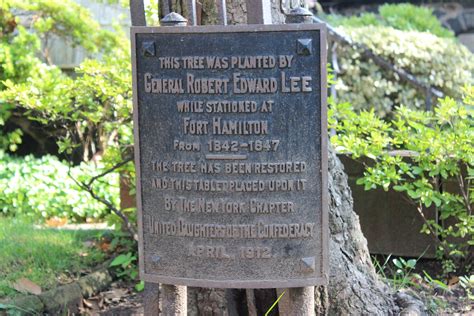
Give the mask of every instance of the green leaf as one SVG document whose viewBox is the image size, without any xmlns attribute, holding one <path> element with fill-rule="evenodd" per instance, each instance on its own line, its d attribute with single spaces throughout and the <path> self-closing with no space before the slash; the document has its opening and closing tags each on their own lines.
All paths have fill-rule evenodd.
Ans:
<svg viewBox="0 0 474 316">
<path fill-rule="evenodd" d="M 431 198 L 427 197 L 426 197 L 423 203 L 425 206 L 426 207 L 428 208 L 432 205 L 432 201 L 433 202 Z"/>
<path fill-rule="evenodd" d="M 130 253 L 126 254 L 128 255 L 122 254 L 118 256 L 111 262 L 109 266 L 112 267 L 127 264 L 131 262 L 131 255 Z"/>
<path fill-rule="evenodd" d="M 144 281 L 141 281 L 135 285 L 135 290 L 138 292 L 142 292 L 144 289 L 145 285 Z"/>
<path fill-rule="evenodd" d="M 433 196 L 432 199 L 436 206 L 439 207 L 441 206 L 442 202 L 442 200 L 435 196 Z"/>
<path fill-rule="evenodd" d="M 407 190 L 407 188 L 405 186 L 401 185 L 396 185 L 392 187 L 394 188 L 393 189 L 398 192 L 402 192 Z"/>
<path fill-rule="evenodd" d="M 9 305 L 5 305 L 7 304 L 0 303 L 0 309 L 8 309 L 12 307 Z"/>
<path fill-rule="evenodd" d="M 392 261 L 395 266 L 400 269 L 403 269 L 403 266 L 400 260 L 398 259 L 393 259 Z"/>
<path fill-rule="evenodd" d="M 413 166 L 412 168 L 413 172 L 413 174 L 417 175 L 422 174 L 424 170 L 421 168 L 417 166 Z"/>
<path fill-rule="evenodd" d="M 370 153 L 367 153 L 366 156 L 371 159 L 373 160 L 377 160 L 377 158 L 374 154 Z"/>
<path fill-rule="evenodd" d="M 408 264 L 406 265 L 412 269 L 414 269 L 417 262 L 417 260 L 415 259 L 409 259 L 406 263 Z"/>
<path fill-rule="evenodd" d="M 417 191 L 409 190 L 407 192 L 409 196 L 413 199 L 417 199 L 420 198 L 421 194 Z"/>
</svg>

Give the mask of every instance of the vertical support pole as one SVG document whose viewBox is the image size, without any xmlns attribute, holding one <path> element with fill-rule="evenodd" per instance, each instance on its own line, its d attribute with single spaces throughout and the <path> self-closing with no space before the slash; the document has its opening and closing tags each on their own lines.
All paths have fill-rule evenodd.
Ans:
<svg viewBox="0 0 474 316">
<path fill-rule="evenodd" d="M 144 311 L 144 315 L 151 316 L 157 316 L 160 314 L 159 311 L 159 284 L 147 282 L 145 282 L 145 286 L 143 295 Z"/>
<path fill-rule="evenodd" d="M 284 300 L 279 306 L 280 315 L 308 316 L 315 315 L 315 300 L 314 296 L 315 294 L 314 285 L 309 287 L 291 288 L 287 289 L 288 300 Z M 308 10 L 299 6 L 298 8 L 292 9 L 286 17 L 286 23 L 312 23 L 313 19 L 312 13 Z"/>
<path fill-rule="evenodd" d="M 222 25 L 227 25 L 227 21 L 226 4 L 226 0 L 217 0 L 217 7 L 218 11 L 219 23 Z"/>
<path fill-rule="evenodd" d="M 246 0 L 247 16 L 247 24 L 272 24 L 271 5 L 271 0 Z"/>
<path fill-rule="evenodd" d="M 162 284 L 162 316 L 187 316 L 187 287 L 185 286 Z M 171 26 L 186 26 L 188 21 L 184 17 L 177 13 L 171 12 L 164 17 L 161 21 L 161 25 L 164 27 Z"/>
<path fill-rule="evenodd" d="M 187 286 L 182 286 L 162 284 L 162 316 L 187 316 Z"/>
<path fill-rule="evenodd" d="M 257 316 L 257 310 L 254 291 L 253 289 L 246 289 L 246 295 L 247 303 L 248 315 L 251 316 Z"/>
<path fill-rule="evenodd" d="M 159 315 L 159 285 L 153 283 L 145 282 L 145 286 L 143 298 L 144 302 L 144 311 L 145 315 Z M 146 26 L 146 21 L 144 4 L 144 0 L 130 0 L 130 8 L 131 22 L 132 26 Z M 122 181 L 122 176 L 121 178 L 120 188 L 121 190 L 121 201 L 124 202 L 123 197 L 133 200 L 133 197 L 130 197 L 128 193 L 129 189 L 128 185 Z M 122 196 L 122 192 L 124 193 Z"/>
<path fill-rule="evenodd" d="M 247 20 L 247 24 L 272 24 L 271 13 L 271 0 L 246 0 Z M 249 316 L 257 316 L 255 289 L 246 289 L 247 305 Z M 219 2 L 224 0 L 216 0 Z"/>
<path fill-rule="evenodd" d="M 196 26 L 197 24 L 197 17 L 196 4 L 196 0 L 187 0 L 187 4 L 188 18 L 189 25 Z"/>
<path fill-rule="evenodd" d="M 313 285 L 309 287 L 291 288 L 288 290 L 290 307 L 290 314 L 282 313 L 282 315 L 305 316 L 315 315 L 314 287 Z"/>
<path fill-rule="evenodd" d="M 337 42 L 333 41 L 329 41 L 329 45 L 331 52 L 331 62 L 334 80 L 338 79 L 337 78 L 337 76 L 340 72 L 340 69 L 338 64 L 337 47 Z M 334 102 L 337 102 L 337 93 L 336 89 L 335 84 L 331 84 L 330 90 L 331 96 Z M 336 135 L 336 132 L 335 128 L 331 128 L 330 131 L 330 136 L 332 136 Z"/>
<path fill-rule="evenodd" d="M 130 0 L 130 10 L 132 26 L 146 26 L 145 12 L 144 8 L 144 4 L 143 0 Z"/>
<path fill-rule="evenodd" d="M 165 17 L 166 15 L 170 13 L 170 5 L 169 0 L 159 0 L 159 13 L 161 17 Z"/>
</svg>

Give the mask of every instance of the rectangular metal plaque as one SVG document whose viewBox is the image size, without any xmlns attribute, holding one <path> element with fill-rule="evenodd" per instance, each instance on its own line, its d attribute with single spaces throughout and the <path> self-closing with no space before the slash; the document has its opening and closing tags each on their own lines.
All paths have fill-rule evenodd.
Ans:
<svg viewBox="0 0 474 316">
<path fill-rule="evenodd" d="M 300 287 L 327 283 L 328 256 L 327 193 L 326 51 L 325 28 L 321 25 L 165 27 L 158 28 L 132 27 L 135 143 L 140 239 L 140 272 L 144 281 L 204 287 L 251 288 Z"/>
</svg>

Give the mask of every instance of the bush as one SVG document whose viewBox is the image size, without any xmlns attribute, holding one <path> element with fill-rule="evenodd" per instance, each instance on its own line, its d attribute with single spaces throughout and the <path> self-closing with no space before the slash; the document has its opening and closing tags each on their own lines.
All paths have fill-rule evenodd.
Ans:
<svg viewBox="0 0 474 316">
<path fill-rule="evenodd" d="M 97 173 L 96 168 L 92 165 L 83 163 L 79 166 L 70 168 L 53 156 L 44 156 L 38 159 L 31 156 L 21 157 L 13 157 L 0 150 L 0 212 L 10 216 L 24 215 L 36 219 L 47 219 L 55 216 L 68 219 L 72 221 L 84 221 L 88 218 L 100 219 L 104 217 L 107 213 L 106 207 L 92 198 L 87 192 L 83 190 L 68 176 L 68 172 L 76 179 L 84 181 Z M 96 183 L 95 190 L 100 196 L 118 203 L 118 175 L 109 174 Z"/>
<path fill-rule="evenodd" d="M 101 161 L 96 170 L 83 164 L 80 168 L 73 168 L 72 172 L 87 190 L 93 193 L 103 204 L 98 203 L 91 199 L 88 193 L 76 186 L 66 175 L 67 167 L 52 157 L 45 157 L 44 165 L 30 157 L 26 167 L 20 166 L 10 168 L 17 173 L 4 172 L 2 185 L 8 189 L 0 208 L 9 213 L 20 212 L 35 214 L 40 217 L 65 216 L 75 220 L 82 220 L 86 217 L 104 217 L 111 224 L 117 224 L 120 218 L 129 217 L 130 226 L 135 222 L 134 208 L 120 210 L 118 202 L 117 178 L 120 173 L 124 181 L 128 181 L 133 193 L 134 179 L 134 168 L 130 159 L 133 140 L 132 124 L 131 73 L 129 40 L 120 29 L 112 32 L 101 29 L 87 10 L 70 0 L 4 0 L 0 5 L 0 121 L 0 127 L 5 126 L 7 121 L 17 117 L 27 118 L 47 137 L 57 142 L 58 152 L 71 161 Z M 87 52 L 87 59 L 69 76 L 47 61 L 47 54 L 40 42 L 51 36 L 59 36 L 74 44 L 83 46 Z M 4 128 L 0 133 L 0 150 L 15 151 L 22 140 L 22 129 L 11 131 Z M 22 18 L 25 14 L 34 22 L 28 24 L 28 30 L 22 27 Z M 93 178 L 95 174 L 110 173 L 116 176 Z M 15 52 L 14 62 L 7 58 Z M 23 185 L 7 185 L 22 181 Z M 7 160 L 19 161 L 5 155 Z M 126 228 L 134 235 L 133 227 Z M 56 180 L 57 174 L 63 177 Z M 25 175 L 23 169 L 28 170 Z"/>
<path fill-rule="evenodd" d="M 117 129 L 123 128 L 124 119 L 130 121 L 131 107 L 131 75 L 129 42 L 123 32 L 117 29 L 115 33 L 101 29 L 88 10 L 71 0 L 3 0 L 0 5 L 0 128 L 13 116 L 18 115 L 38 122 L 51 138 L 63 140 L 59 149 L 77 150 L 76 161 L 82 159 L 87 161 L 98 152 L 104 152 L 107 145 L 111 145 L 116 141 Z M 79 45 L 85 48 L 87 58 L 75 72 L 73 79 L 50 63 L 45 43 L 47 39 L 56 36 L 62 37 L 74 45 Z M 18 129 L 12 131 L 0 130 L 0 149 L 15 151 L 21 142 L 22 131 Z M 67 144 L 74 144 L 75 148 L 70 148 Z M 24 21 L 26 15 L 31 21 Z M 124 139 L 128 135 L 121 135 Z"/>
<path fill-rule="evenodd" d="M 448 38 L 454 38 L 454 33 L 443 27 L 438 19 L 434 16 L 432 8 L 418 6 L 406 3 L 402 4 L 386 4 L 379 7 L 377 15 L 373 13 L 363 13 L 358 16 L 343 17 L 336 15 L 330 15 L 328 18 L 331 23 L 338 26 L 352 27 L 373 26 L 385 26 L 404 31 L 410 31 L 427 32 L 439 37 Z"/>
<path fill-rule="evenodd" d="M 402 107 L 397 108 L 392 121 L 385 121 L 377 117 L 373 110 L 355 113 L 348 103 L 336 105 L 332 105 L 330 112 L 330 124 L 338 133 L 330 139 L 337 150 L 349 154 L 354 158 L 367 157 L 373 162 L 366 166 L 363 177 L 356 182 L 367 190 L 379 187 L 385 190 L 392 189 L 405 193 L 408 199 L 414 204 L 425 223 L 422 232 L 431 235 L 438 244 L 439 255 L 444 259 L 445 272 L 452 272 L 457 266 L 469 269 L 471 252 L 474 242 L 474 144 L 474 86 L 464 89 L 466 95 L 461 103 L 449 98 L 442 99 L 433 112 L 418 111 Z M 429 219 L 426 215 L 433 204 L 438 208 L 440 222 Z M 407 150 L 412 153 L 409 161 L 394 153 L 397 150 Z M 454 188 L 441 187 L 443 182 L 456 184 Z"/>
<path fill-rule="evenodd" d="M 399 31 L 389 27 L 364 26 L 351 28 L 344 27 L 340 29 L 355 41 L 364 44 L 376 53 L 398 67 L 411 73 L 423 82 L 442 91 L 448 96 L 459 99 L 461 96 L 457 88 L 474 82 L 474 56 L 468 49 L 452 40 L 438 37 L 428 33 Z M 350 102 L 356 110 L 374 108 L 376 113 L 381 116 L 387 116 L 397 105 L 404 105 L 414 109 L 422 109 L 425 105 L 425 94 L 407 84 L 401 82 L 391 73 L 383 70 L 371 61 L 360 60 L 360 52 L 350 47 L 340 45 L 337 50 L 341 72 L 337 79 L 336 87 L 340 101 Z"/>
</svg>

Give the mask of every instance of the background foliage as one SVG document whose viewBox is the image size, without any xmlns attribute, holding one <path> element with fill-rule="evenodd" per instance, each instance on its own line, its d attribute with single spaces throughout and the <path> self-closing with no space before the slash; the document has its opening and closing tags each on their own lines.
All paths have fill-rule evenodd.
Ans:
<svg viewBox="0 0 474 316">
<path fill-rule="evenodd" d="M 76 179 L 84 181 L 96 174 L 96 167 L 86 164 L 71 168 L 66 164 L 59 161 L 57 157 L 51 156 L 44 156 L 40 158 L 36 158 L 31 155 L 19 158 L 10 156 L 0 150 L 0 193 L 0 210 L 4 215 L 15 216 L 27 216 L 37 220 L 42 220 L 54 217 L 67 218 L 72 221 L 84 221 L 88 218 L 98 220 L 108 214 L 106 207 L 95 200 L 85 191 L 80 189 L 78 185 L 69 177 L 68 172 Z M 117 175 L 109 174 L 95 185 L 95 190 L 102 196 L 116 203 L 118 202 L 118 182 Z"/>
<path fill-rule="evenodd" d="M 327 16 L 328 21 L 332 24 L 337 26 L 352 27 L 375 26 L 383 26 L 405 31 L 409 31 L 426 32 L 442 38 L 454 38 L 454 33 L 442 26 L 440 22 L 433 13 L 433 9 L 428 7 L 419 6 L 407 3 L 400 4 L 384 4 L 378 8 L 378 14 L 368 12 L 364 12 L 357 16 L 353 16 L 345 17 L 340 15 L 332 14 Z"/>
<path fill-rule="evenodd" d="M 459 99 L 461 96 L 459 87 L 474 83 L 474 57 L 468 49 L 453 39 L 448 30 L 442 28 L 438 20 L 434 17 L 429 9 L 406 4 L 400 5 L 385 5 L 380 8 L 380 15 L 365 13 L 358 17 L 327 16 L 329 21 L 339 26 L 338 30 L 347 35 L 356 42 L 364 44 L 374 52 L 389 61 L 397 67 L 405 70 L 414 75 L 424 83 L 440 90 L 449 96 Z M 407 84 L 400 82 L 393 74 L 383 70 L 371 61 L 361 60 L 361 53 L 351 47 L 339 45 L 336 51 L 338 58 L 340 72 L 337 77 L 336 88 L 340 100 L 352 103 L 356 110 L 374 108 L 377 114 L 383 117 L 389 114 L 397 105 L 404 105 L 416 109 L 425 108 L 425 95 Z"/>
<path fill-rule="evenodd" d="M 433 112 L 414 110 L 403 106 L 396 109 L 393 120 L 385 121 L 377 117 L 374 110 L 355 112 L 349 103 L 332 104 L 329 124 L 338 132 L 331 139 L 337 150 L 350 155 L 354 158 L 366 157 L 370 159 L 370 163 L 363 162 L 366 166 L 363 177 L 356 183 L 364 185 L 366 190 L 378 188 L 391 189 L 405 193 L 408 200 L 412 202 L 425 222 L 422 232 L 431 235 L 438 246 L 439 256 L 444 259 L 444 272 L 452 272 L 459 268 L 469 271 L 472 263 L 472 250 L 474 243 L 474 86 L 464 88 L 465 97 L 462 102 L 457 102 L 451 98 L 442 99 Z M 431 206 L 436 206 L 440 216 L 440 222 L 427 215 L 435 211 Z M 401 155 L 401 149 L 410 155 Z"/>
<path fill-rule="evenodd" d="M 132 136 L 131 74 L 129 41 L 118 27 L 114 32 L 102 30 L 87 10 L 70 0 L 58 1 L 51 0 L 29 1 L 6 0 L 2 2 L 0 9 L 0 109 L 0 127 L 16 120 L 25 118 L 38 129 L 44 131 L 48 138 L 57 141 L 57 152 L 75 163 L 86 162 L 90 166 L 81 165 L 80 169 L 72 169 L 72 175 L 81 182 L 88 182 L 87 178 L 107 170 L 129 156 L 133 141 Z M 13 204 L 18 212 L 32 212 L 46 217 L 57 215 L 78 219 L 88 216 L 104 216 L 104 207 L 86 196 L 90 193 L 78 188 L 67 175 L 67 167 L 51 157 L 35 160 L 29 156 L 22 162 L 2 153 L 2 158 L 12 170 L 3 170 L 6 179 L 4 185 L 8 186 L 8 178 L 13 177 L 22 182 L 21 186 L 13 187 L 4 194 L 4 212 L 13 212 Z M 88 51 L 88 58 L 69 76 L 50 63 L 46 45 L 49 38 L 54 36 L 65 38 L 73 45 L 80 45 Z M 118 208 L 118 176 L 109 176 L 96 181 L 90 188 L 101 199 Z M 4 130 L 0 137 L 0 149 L 14 152 L 21 143 L 25 129 Z M 114 171 L 126 171 L 125 175 L 133 175 L 133 166 L 129 163 Z M 57 180 L 57 187 L 51 182 L 55 172 L 63 177 Z M 20 198 L 28 193 L 32 199 Z M 44 182 L 44 186 L 37 184 L 39 178 Z M 45 193 L 47 186 L 51 189 L 50 194 Z M 49 197 L 42 203 L 39 197 Z M 53 197 L 53 188 L 58 188 Z M 13 189 L 18 193 L 14 197 Z"/>
</svg>

